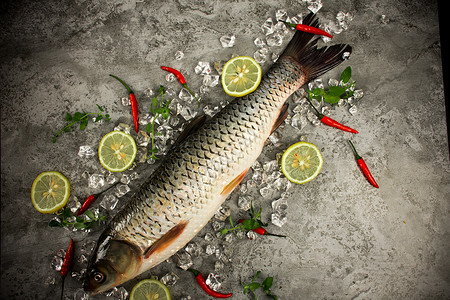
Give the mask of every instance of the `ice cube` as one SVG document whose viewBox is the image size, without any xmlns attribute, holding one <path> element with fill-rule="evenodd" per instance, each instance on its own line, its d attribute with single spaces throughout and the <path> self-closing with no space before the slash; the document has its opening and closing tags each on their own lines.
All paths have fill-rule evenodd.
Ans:
<svg viewBox="0 0 450 300">
<path fill-rule="evenodd" d="M 115 195 L 120 198 L 121 197 L 123 196 L 130 191 L 130 187 L 128 185 L 124 184 L 119 184 L 116 188 L 116 190 Z"/>
<path fill-rule="evenodd" d="M 203 77 L 203 81 L 202 84 L 207 87 L 214 87 L 218 85 L 219 81 L 219 75 L 206 75 Z"/>
<path fill-rule="evenodd" d="M 167 82 L 171 82 L 175 81 L 176 78 L 174 74 L 170 73 L 167 73 L 165 77 L 165 79 Z"/>
<path fill-rule="evenodd" d="M 238 208 L 243 209 L 241 210 L 247 211 L 251 208 L 251 204 L 253 200 L 253 197 L 249 195 L 240 195 L 238 199 Z"/>
<path fill-rule="evenodd" d="M 100 174 L 93 174 L 89 177 L 88 186 L 91 188 L 95 189 L 103 187 L 105 184 L 105 180 L 104 175 Z"/>
<path fill-rule="evenodd" d="M 342 59 L 346 60 L 350 58 L 350 54 L 352 53 L 348 52 L 344 52 L 342 56 Z"/>
<path fill-rule="evenodd" d="M 216 253 L 216 246 L 214 245 L 210 245 L 210 244 L 206 246 L 205 252 L 207 255 L 211 255 Z"/>
<path fill-rule="evenodd" d="M 175 58 L 176 60 L 180 60 L 184 57 L 184 53 L 180 50 L 178 50 L 175 54 Z"/>
<path fill-rule="evenodd" d="M 78 156 L 82 158 L 90 158 L 94 156 L 95 155 L 95 151 L 90 147 L 92 146 L 84 145 L 79 147 Z"/>
<path fill-rule="evenodd" d="M 52 260 L 51 261 L 51 268 L 56 271 L 60 271 L 63 263 L 63 258 L 62 258 L 58 256 L 54 256 Z"/>
<path fill-rule="evenodd" d="M 337 86 L 339 85 L 339 81 L 337 79 L 331 78 L 330 78 L 328 82 L 328 86 Z"/>
<path fill-rule="evenodd" d="M 358 109 L 356 105 L 352 105 L 349 109 L 349 112 L 353 115 L 355 115 L 356 114 Z"/>
<path fill-rule="evenodd" d="M 116 181 L 116 177 L 114 176 L 112 172 L 108 171 L 105 175 L 105 179 L 106 183 L 110 184 L 111 185 L 115 183 Z"/>
<path fill-rule="evenodd" d="M 362 89 L 357 89 L 359 90 L 355 90 L 353 96 L 355 99 L 359 99 L 363 97 L 364 95 L 364 93 Z"/>
<path fill-rule="evenodd" d="M 127 290 L 123 287 L 114 287 L 114 288 L 104 294 L 108 297 L 112 297 L 115 299 L 122 300 L 126 300 L 128 296 L 128 294 Z"/>
<path fill-rule="evenodd" d="M 257 37 L 254 41 L 255 45 L 259 48 L 261 48 L 265 47 L 266 44 L 263 39 L 262 39 L 258 37 L 258 39 Z"/>
<path fill-rule="evenodd" d="M 214 217 L 218 220 L 221 221 L 225 221 L 230 215 L 231 211 L 230 207 L 223 205 L 217 210 Z"/>
<path fill-rule="evenodd" d="M 190 242 L 185 248 L 185 249 L 191 256 L 196 257 L 200 256 L 203 251 L 202 247 L 196 242 Z"/>
<path fill-rule="evenodd" d="M 220 110 L 219 106 L 207 105 L 203 108 L 204 113 L 209 116 L 211 117 L 215 115 L 219 110 L 220 112 Z"/>
<path fill-rule="evenodd" d="M 285 198 L 281 198 L 276 200 L 271 203 L 273 211 L 276 212 L 286 211 L 287 209 L 287 200 Z"/>
<path fill-rule="evenodd" d="M 123 106 L 129 106 L 131 105 L 131 101 L 130 101 L 129 97 L 121 97 L 120 99 Z"/>
<path fill-rule="evenodd" d="M 256 61 L 260 64 L 261 64 L 265 63 L 267 58 L 266 57 L 266 51 L 262 51 L 262 49 L 255 51 L 253 55 L 253 56 Z M 265 49 L 264 47 L 263 49 Z"/>
<path fill-rule="evenodd" d="M 177 266 L 184 270 L 186 270 L 190 268 L 193 264 L 191 256 L 186 250 L 182 249 L 176 253 L 176 258 Z"/>
<path fill-rule="evenodd" d="M 222 281 L 221 277 L 218 275 L 212 274 L 214 273 L 209 273 L 209 274 L 206 280 L 206 283 L 212 290 L 217 291 L 219 290 L 222 283 L 221 281 Z"/>
<path fill-rule="evenodd" d="M 300 13 L 295 16 L 291 18 L 290 19 L 290 23 L 295 24 L 302 24 L 303 22 L 303 18 L 301 13 Z M 289 27 L 293 30 L 295 30 L 295 28 L 293 27 Z"/>
<path fill-rule="evenodd" d="M 274 27 L 274 32 L 279 33 L 282 38 L 288 34 L 289 34 L 289 31 L 285 24 L 286 23 L 279 21 Z"/>
<path fill-rule="evenodd" d="M 287 19 L 287 12 L 284 10 L 281 9 L 276 12 L 276 20 L 279 21 L 286 21 Z"/>
<path fill-rule="evenodd" d="M 214 220 L 211 224 L 214 231 L 217 231 L 225 227 L 225 226 L 224 222 L 220 221 Z"/>
<path fill-rule="evenodd" d="M 309 4 L 307 8 L 313 13 L 316 14 L 322 7 L 322 1 L 320 0 L 313 0 L 308 2 L 308 4 Z"/>
<path fill-rule="evenodd" d="M 227 35 L 220 37 L 220 40 L 222 47 L 226 48 L 231 47 L 233 47 L 235 42 L 235 36 L 233 35 Z"/>
<path fill-rule="evenodd" d="M 284 212 L 276 212 L 271 215 L 271 220 L 272 224 L 277 225 L 275 226 L 282 227 L 287 221 L 287 214 L 284 210 Z"/>
<path fill-rule="evenodd" d="M 276 46 L 281 46 L 283 39 L 281 34 L 277 32 L 274 32 L 274 33 L 267 35 L 266 38 L 267 45 L 271 47 Z"/>
<path fill-rule="evenodd" d="M 261 27 L 264 34 L 266 35 L 270 34 L 274 32 L 273 23 L 273 21 L 271 17 L 269 17 Z"/>
<path fill-rule="evenodd" d="M 124 132 L 128 134 L 130 134 L 130 126 L 127 124 L 123 123 L 119 123 L 114 129 L 114 131 L 120 131 Z"/>
<path fill-rule="evenodd" d="M 119 200 L 115 195 L 105 195 L 100 203 L 100 206 L 105 209 L 108 210 L 114 210 Z"/>
<path fill-rule="evenodd" d="M 180 91 L 178 96 L 180 100 L 190 103 L 194 98 L 192 94 L 185 88 L 182 88 Z"/>
<path fill-rule="evenodd" d="M 197 74 L 204 75 L 208 75 L 211 73 L 211 69 L 210 64 L 209 62 L 205 62 L 199 61 L 197 65 L 194 69 L 195 73 Z"/>
<path fill-rule="evenodd" d="M 207 234 L 206 232 L 204 239 L 207 241 L 213 241 L 215 238 L 213 234 L 209 232 Z"/>
<path fill-rule="evenodd" d="M 224 240 L 229 243 L 232 243 L 234 239 L 234 235 L 233 233 L 229 233 L 224 236 Z"/>
<path fill-rule="evenodd" d="M 197 115 L 198 112 L 193 110 L 193 109 L 188 106 L 184 106 L 180 113 L 181 116 L 187 121 L 191 120 L 193 118 Z"/>
<path fill-rule="evenodd" d="M 325 115 L 329 115 L 331 110 L 332 109 L 328 106 L 323 106 L 322 109 L 322 114 Z"/>
<path fill-rule="evenodd" d="M 173 286 L 177 282 L 179 278 L 175 273 L 171 272 L 166 274 L 159 280 L 165 285 L 168 286 Z"/>
<path fill-rule="evenodd" d="M 257 234 L 252 230 L 251 230 L 247 232 L 247 238 L 251 240 L 255 240 L 257 238 Z"/>
<path fill-rule="evenodd" d="M 260 171 L 262 169 L 261 164 L 259 161 L 255 161 L 252 165 L 251 167 L 254 171 L 258 171 L 258 170 Z"/>
<path fill-rule="evenodd" d="M 274 188 L 270 185 L 268 185 L 264 187 L 259 190 L 260 194 L 265 198 L 269 198 L 274 192 Z"/>
<path fill-rule="evenodd" d="M 275 171 L 279 169 L 279 165 L 277 161 L 278 160 L 272 160 L 268 162 L 267 162 L 263 165 L 263 169 L 266 173 L 270 173 Z"/>
</svg>

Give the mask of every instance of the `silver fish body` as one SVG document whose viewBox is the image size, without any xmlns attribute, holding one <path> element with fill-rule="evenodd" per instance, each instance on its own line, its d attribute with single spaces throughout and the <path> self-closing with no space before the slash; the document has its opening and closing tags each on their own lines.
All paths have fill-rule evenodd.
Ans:
<svg viewBox="0 0 450 300">
<path fill-rule="evenodd" d="M 263 77 L 259 86 L 254 92 L 243 98 L 235 99 L 168 153 L 167 157 L 108 225 L 98 242 L 90 263 L 84 289 L 97 293 L 104 291 L 125 282 L 164 261 L 184 246 L 205 226 L 261 153 L 265 142 L 271 133 L 289 96 L 309 80 L 308 69 L 286 50 L 284 55 L 277 61 Z"/>
</svg>

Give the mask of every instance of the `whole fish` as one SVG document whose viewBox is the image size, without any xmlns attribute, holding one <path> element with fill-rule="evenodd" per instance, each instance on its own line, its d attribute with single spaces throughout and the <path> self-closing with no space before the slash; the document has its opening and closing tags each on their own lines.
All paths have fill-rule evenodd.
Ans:
<svg viewBox="0 0 450 300">
<path fill-rule="evenodd" d="M 205 226 L 235 187 L 239 184 L 251 166 L 261 153 L 266 140 L 287 115 L 287 107 L 285 103 L 289 96 L 304 84 L 331 69 L 346 59 L 351 50 L 350 46 L 341 44 L 319 49 L 315 46 L 319 38 L 310 33 L 297 31 L 279 59 L 263 77 L 259 86 L 254 92 L 242 98 L 236 98 L 213 117 L 204 122 L 168 153 L 165 159 L 155 171 L 111 221 L 101 235 L 91 256 L 84 285 L 85 290 L 100 293 L 125 282 L 166 260 L 184 246 Z M 309 14 L 303 22 L 307 25 L 318 28 L 319 24 L 314 14 Z"/>
</svg>

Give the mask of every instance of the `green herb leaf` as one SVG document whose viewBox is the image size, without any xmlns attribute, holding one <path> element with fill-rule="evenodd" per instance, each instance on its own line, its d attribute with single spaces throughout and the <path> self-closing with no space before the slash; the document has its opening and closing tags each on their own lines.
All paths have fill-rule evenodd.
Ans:
<svg viewBox="0 0 450 300">
<path fill-rule="evenodd" d="M 273 277 L 268 277 L 263 281 L 262 285 L 264 290 L 267 291 L 265 290 L 270 290 L 271 286 L 272 288 L 273 281 Z"/>
<path fill-rule="evenodd" d="M 324 97 L 324 101 L 331 104 L 335 104 L 339 102 L 340 98 L 341 97 L 333 95 L 327 94 L 325 94 Z"/>
<path fill-rule="evenodd" d="M 83 118 L 85 119 L 81 119 L 80 122 L 80 130 L 83 131 L 85 129 L 88 124 L 89 119 L 87 118 Z"/>
<path fill-rule="evenodd" d="M 76 222 L 80 223 L 84 223 L 85 222 L 84 218 L 80 216 L 76 216 Z"/>
<path fill-rule="evenodd" d="M 261 227 L 261 226 L 258 221 L 257 221 L 254 219 L 247 219 L 249 220 L 244 220 L 242 224 L 243 224 L 245 229 L 249 230 L 253 230 Z"/>
<path fill-rule="evenodd" d="M 324 94 L 324 90 L 320 88 L 314 88 L 312 91 L 314 95 L 319 96 Z"/>
<path fill-rule="evenodd" d="M 101 112 L 104 112 L 104 110 L 100 105 L 96 104 L 98 108 Z"/>
<path fill-rule="evenodd" d="M 249 284 L 249 289 L 252 291 L 254 291 L 261 287 L 260 283 L 256 282 L 253 282 Z"/>
<path fill-rule="evenodd" d="M 104 118 L 102 117 L 104 116 L 100 115 L 96 117 L 94 121 L 94 122 L 98 122 Z"/>
<path fill-rule="evenodd" d="M 65 120 L 68 122 L 72 121 L 72 115 L 71 114 L 67 112 L 66 115 Z"/>
<path fill-rule="evenodd" d="M 62 225 L 61 223 L 56 220 L 52 220 L 49 222 L 49 226 L 52 227 L 61 227 Z"/>
<path fill-rule="evenodd" d="M 350 66 L 348 66 L 342 73 L 340 77 L 340 79 L 343 83 L 347 83 L 350 79 L 352 74 L 352 70 Z"/>
<path fill-rule="evenodd" d="M 105 114 L 105 121 L 110 121 L 111 119 L 109 114 Z"/>
<path fill-rule="evenodd" d="M 75 223 L 74 226 L 74 228 L 79 229 L 85 229 L 86 227 L 87 226 L 83 223 Z"/>
<path fill-rule="evenodd" d="M 84 213 L 89 219 L 94 220 L 95 218 L 95 216 L 93 212 L 89 210 L 85 211 Z"/>
<path fill-rule="evenodd" d="M 335 96 L 339 96 L 345 93 L 345 89 L 343 87 L 337 86 L 330 86 L 329 89 L 326 94 L 332 95 Z"/>
</svg>

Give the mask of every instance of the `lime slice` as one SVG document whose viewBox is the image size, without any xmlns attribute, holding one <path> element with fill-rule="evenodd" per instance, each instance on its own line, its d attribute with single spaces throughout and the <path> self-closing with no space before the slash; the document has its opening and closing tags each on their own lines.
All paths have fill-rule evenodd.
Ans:
<svg viewBox="0 0 450 300">
<path fill-rule="evenodd" d="M 31 194 L 32 203 L 37 210 L 42 213 L 53 213 L 64 207 L 70 196 L 70 184 L 67 178 L 59 172 L 54 171 L 42 172 L 37 176 L 32 185 Z"/>
<path fill-rule="evenodd" d="M 221 79 L 222 85 L 224 90 L 228 95 L 236 97 L 241 97 L 250 93 L 254 91 L 259 85 L 261 81 L 262 73 L 260 65 L 252 58 L 247 56 L 238 56 L 229 60 L 224 66 Z"/>
<path fill-rule="evenodd" d="M 112 172 L 121 172 L 129 168 L 132 164 L 135 158 L 137 153 L 137 149 L 136 144 L 134 140 L 130 135 L 125 133 L 121 131 L 114 131 L 105 135 L 102 139 L 99 146 L 98 151 L 99 158 L 100 162 L 104 168 Z"/>
<path fill-rule="evenodd" d="M 302 184 L 312 180 L 319 174 L 323 164 L 323 158 L 318 148 L 313 144 L 305 142 L 298 142 L 287 149 L 284 153 L 281 160 L 281 169 L 284 175 L 293 183 Z"/>
<path fill-rule="evenodd" d="M 133 288 L 130 294 L 130 300 L 170 300 L 171 296 L 169 290 L 164 284 L 157 280 L 151 279 L 144 279 L 136 284 Z"/>
</svg>

